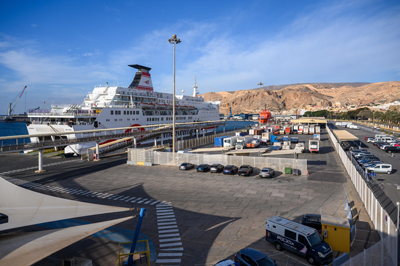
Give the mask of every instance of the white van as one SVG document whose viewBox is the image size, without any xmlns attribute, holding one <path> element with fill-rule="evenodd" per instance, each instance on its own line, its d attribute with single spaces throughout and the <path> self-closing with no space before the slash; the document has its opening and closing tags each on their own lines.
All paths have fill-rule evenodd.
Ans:
<svg viewBox="0 0 400 266">
<path fill-rule="evenodd" d="M 275 245 L 276 249 L 280 251 L 284 249 L 297 254 L 306 258 L 310 264 L 316 264 L 316 263 L 324 265 L 329 264 L 333 259 L 331 246 L 323 240 L 316 229 L 307 226 L 293 221 L 288 220 L 278 216 L 276 216 L 267 220 L 266 225 L 266 240 Z"/>
</svg>

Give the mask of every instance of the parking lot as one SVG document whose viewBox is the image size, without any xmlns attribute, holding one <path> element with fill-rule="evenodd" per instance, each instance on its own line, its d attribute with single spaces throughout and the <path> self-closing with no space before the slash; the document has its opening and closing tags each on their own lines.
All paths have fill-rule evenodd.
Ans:
<svg viewBox="0 0 400 266">
<path fill-rule="evenodd" d="M 390 199 L 394 202 L 400 201 L 400 194 L 397 188 L 400 184 L 400 153 L 394 153 L 390 154 L 380 149 L 371 143 L 368 143 L 365 139 L 365 137 L 373 137 L 377 134 L 382 134 L 381 130 L 377 130 L 370 127 L 359 125 L 360 130 L 345 129 L 360 139 L 363 148 L 375 155 L 382 161 L 387 164 L 391 164 L 393 168 L 393 172 L 389 175 L 385 174 L 376 174 L 375 180 L 379 181 L 383 185 L 385 193 Z M 397 139 L 399 135 L 395 134 L 395 138 Z M 342 129 L 339 125 L 337 129 Z"/>
<path fill-rule="evenodd" d="M 319 154 L 304 153 L 299 155 L 299 159 L 307 158 L 309 175 L 296 176 L 280 174 L 271 179 L 260 179 L 256 173 L 248 177 L 195 172 L 195 170 L 181 171 L 175 166 L 157 166 L 149 167 L 126 165 L 126 154 L 104 157 L 98 162 L 75 161 L 48 166 L 54 159 L 46 158 L 44 164 L 48 172 L 39 175 L 30 170 L 8 173 L 8 177 L 26 180 L 49 186 L 92 191 L 124 196 L 134 196 L 145 200 L 133 203 L 122 200 L 81 196 L 77 194 L 42 190 L 37 192 L 83 201 L 115 206 L 136 207 L 145 207 L 148 211 L 141 231 L 150 241 L 155 251 L 152 255 L 152 265 L 214 265 L 217 261 L 227 258 L 233 258 L 235 253 L 244 247 L 252 247 L 265 253 L 276 261 L 277 265 L 308 265 L 305 259 L 286 251 L 278 252 L 273 245 L 265 241 L 265 222 L 269 218 L 277 215 L 297 221 L 304 213 L 318 213 L 345 218 L 344 203 L 350 193 L 356 202 L 357 197 L 347 176 L 324 130 L 321 136 L 321 149 Z M 50 256 L 36 265 L 52 265 L 64 258 L 74 256 L 92 258 L 94 265 L 109 265 L 117 261 L 117 238 L 102 238 L 91 236 Z M 155 205 L 151 205 L 151 199 L 172 204 L 179 232 L 182 248 L 172 252 L 181 263 L 155 263 L 158 254 L 164 250 L 159 237 L 160 232 Z M 368 247 L 379 239 L 374 231 L 370 231 L 370 223 L 364 211 L 361 216 L 353 254 Z M 4 165 L 0 167 L 2 172 L 37 165 L 37 158 L 24 155 L 0 155 Z M 115 227 L 120 235 L 134 230 L 135 221 L 131 220 Z M 307 141 L 311 136 L 298 135 L 300 141 Z M 97 219 L 93 217 L 80 219 L 89 222 Z M 278 157 L 294 158 L 292 154 Z M 18 162 L 24 161 L 23 167 Z"/>
</svg>

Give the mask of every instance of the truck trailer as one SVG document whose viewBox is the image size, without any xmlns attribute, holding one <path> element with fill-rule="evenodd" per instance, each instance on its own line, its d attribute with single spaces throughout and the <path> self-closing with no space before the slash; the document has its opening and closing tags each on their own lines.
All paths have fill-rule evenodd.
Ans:
<svg viewBox="0 0 400 266">
<path fill-rule="evenodd" d="M 309 140 L 309 149 L 310 153 L 316 152 L 317 154 L 319 151 L 319 141 L 317 140 Z"/>
<path fill-rule="evenodd" d="M 253 140 L 253 136 L 244 136 L 242 137 L 238 137 L 237 141 L 235 146 L 236 150 L 239 149 L 244 149 L 247 145 L 249 143 Z"/>
<path fill-rule="evenodd" d="M 222 141 L 226 138 L 232 137 L 230 136 L 220 136 L 222 137 L 218 137 L 214 138 L 214 146 L 217 147 L 223 147 L 224 142 Z"/>
<path fill-rule="evenodd" d="M 239 136 L 232 136 L 228 138 L 224 138 L 223 142 L 224 141 L 223 147 L 235 147 L 238 137 Z"/>
</svg>

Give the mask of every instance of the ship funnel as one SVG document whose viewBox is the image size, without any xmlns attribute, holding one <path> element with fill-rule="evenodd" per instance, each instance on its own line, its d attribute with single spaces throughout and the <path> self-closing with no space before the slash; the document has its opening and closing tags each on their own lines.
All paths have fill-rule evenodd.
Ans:
<svg viewBox="0 0 400 266">
<path fill-rule="evenodd" d="M 131 67 L 138 69 L 132 82 L 129 87 L 129 88 L 143 90 L 150 91 L 154 91 L 152 83 L 151 76 L 149 72 L 151 68 L 139 65 L 128 65 Z"/>
</svg>

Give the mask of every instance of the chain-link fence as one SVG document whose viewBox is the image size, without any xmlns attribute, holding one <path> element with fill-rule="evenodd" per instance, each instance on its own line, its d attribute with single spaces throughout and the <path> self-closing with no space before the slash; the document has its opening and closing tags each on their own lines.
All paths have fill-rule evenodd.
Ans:
<svg viewBox="0 0 400 266">
<path fill-rule="evenodd" d="M 352 159 L 352 156 L 345 152 L 336 138 L 328 127 L 327 128 L 328 134 L 348 173 L 375 227 L 381 238 L 379 242 L 355 256 L 343 264 L 342 265 L 348 266 L 369 265 L 373 266 L 378 265 L 384 266 L 397 265 L 398 244 L 398 233 L 396 229 L 395 221 L 397 221 L 398 217 L 393 222 L 393 204 L 386 196 L 384 202 L 381 198 L 384 194 L 379 184 L 371 180 L 361 167 L 358 166 L 357 162 Z M 388 215 L 387 209 L 391 209 L 392 215 Z M 381 205 L 384 203 L 385 208 Z"/>
<path fill-rule="evenodd" d="M 177 148 L 177 150 L 183 150 L 190 149 L 194 147 L 198 147 L 199 146 L 208 144 L 213 143 L 215 138 L 217 137 L 226 136 L 232 136 L 236 133 L 234 132 L 227 132 L 225 133 L 220 133 L 215 135 L 211 135 L 203 137 L 198 138 L 194 138 L 186 140 L 178 141 L 176 142 Z"/>
</svg>

